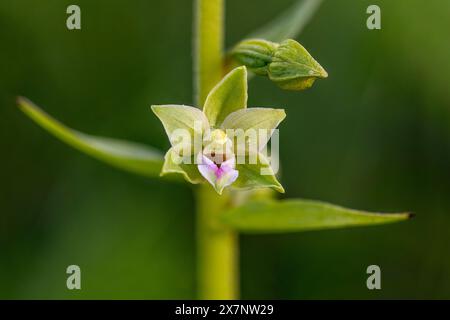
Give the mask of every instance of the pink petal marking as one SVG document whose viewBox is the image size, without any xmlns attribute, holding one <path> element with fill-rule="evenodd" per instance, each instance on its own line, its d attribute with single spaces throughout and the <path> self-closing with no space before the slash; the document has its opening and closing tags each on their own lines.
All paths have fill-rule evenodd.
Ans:
<svg viewBox="0 0 450 320">
<path fill-rule="evenodd" d="M 235 161 L 234 157 L 224 162 L 220 165 L 216 165 L 213 161 L 201 153 L 197 158 L 198 165 L 198 169 L 202 176 L 212 185 L 213 185 L 217 192 L 220 194 L 225 187 L 230 185 L 237 179 L 238 175 L 238 171 L 234 169 L 235 165 Z"/>
</svg>

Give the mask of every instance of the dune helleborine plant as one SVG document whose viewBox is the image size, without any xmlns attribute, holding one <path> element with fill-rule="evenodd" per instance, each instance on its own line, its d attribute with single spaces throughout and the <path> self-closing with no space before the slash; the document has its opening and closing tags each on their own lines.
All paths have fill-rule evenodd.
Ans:
<svg viewBox="0 0 450 320">
<path fill-rule="evenodd" d="M 161 121 L 169 138 L 171 146 L 164 158 L 160 151 L 140 144 L 114 139 L 88 135 L 66 127 L 25 98 L 18 98 L 18 105 L 23 112 L 49 132 L 73 147 L 115 167 L 140 175 L 177 182 L 169 173 L 181 174 L 192 185 L 197 198 L 198 297 L 206 299 L 234 299 L 239 297 L 238 278 L 238 232 L 249 233 L 279 233 L 380 224 L 404 220 L 411 216 L 407 213 L 382 214 L 353 210 L 321 202 L 301 199 L 276 200 L 267 187 L 283 193 L 283 188 L 277 178 L 277 127 L 285 117 L 285 110 L 268 108 L 247 108 L 247 72 L 247 68 L 254 74 L 266 77 L 282 89 L 299 91 L 310 88 L 316 79 L 325 78 L 329 75 L 303 46 L 291 38 L 296 36 L 319 6 L 321 0 L 300 0 L 284 13 L 234 46 L 226 53 L 223 49 L 223 12 L 224 0 L 195 0 L 194 57 L 195 104 L 204 108 L 176 105 L 153 105 L 152 110 Z M 273 140 L 268 157 L 268 143 L 271 136 Z"/>
</svg>

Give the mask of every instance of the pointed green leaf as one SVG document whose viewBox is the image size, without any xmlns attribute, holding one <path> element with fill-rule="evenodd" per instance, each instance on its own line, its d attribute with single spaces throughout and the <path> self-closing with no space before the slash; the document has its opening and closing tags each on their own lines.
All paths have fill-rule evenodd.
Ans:
<svg viewBox="0 0 450 320">
<path fill-rule="evenodd" d="M 338 206 L 317 201 L 295 199 L 282 201 L 270 200 L 249 202 L 239 207 L 234 208 L 222 214 L 221 218 L 224 223 L 242 232 L 255 233 L 278 233 L 328 229 L 375 225 L 395 222 L 405 220 L 410 218 L 411 214 L 407 213 L 387 214 L 377 213 L 373 213 L 348 209 Z"/>
<path fill-rule="evenodd" d="M 152 110 L 162 123 L 172 145 L 176 142 L 173 141 L 175 130 L 187 130 L 191 136 L 191 138 L 194 138 L 194 133 L 199 134 L 209 130 L 209 125 L 205 116 L 201 110 L 190 106 L 178 105 L 153 105 L 151 108 Z"/>
<path fill-rule="evenodd" d="M 197 165 L 193 164 L 187 164 L 177 161 L 175 161 L 178 156 L 176 152 L 175 153 L 172 147 L 166 154 L 164 158 L 164 163 L 163 167 L 161 171 L 161 176 L 164 176 L 168 174 L 175 173 L 181 174 L 185 179 L 187 181 L 194 184 L 196 184 L 206 181 L 201 175 L 198 170 Z"/>
<path fill-rule="evenodd" d="M 279 15 L 273 20 L 256 31 L 245 37 L 246 39 L 259 38 L 269 40 L 275 42 L 280 42 L 289 38 L 294 38 L 300 34 L 303 29 L 311 19 L 320 6 L 322 0 L 298 0 L 294 5 Z"/>
<path fill-rule="evenodd" d="M 219 126 L 229 114 L 240 109 L 246 108 L 247 104 L 247 75 L 246 66 L 236 68 L 226 75 L 211 91 L 207 96 L 203 110 L 211 126 L 214 127 Z"/>
<path fill-rule="evenodd" d="M 18 106 L 25 114 L 50 133 L 62 141 L 84 153 L 118 168 L 141 175 L 151 177 L 157 177 L 161 169 L 163 162 L 163 158 L 161 153 L 149 147 L 140 144 L 102 137 L 98 137 L 82 133 L 67 127 L 46 113 L 30 101 L 25 98 L 20 97 L 18 100 Z"/>
<path fill-rule="evenodd" d="M 269 162 L 265 156 L 259 153 L 256 158 L 256 163 L 253 165 L 248 156 L 244 164 L 236 163 L 236 169 L 239 173 L 237 180 L 233 183 L 233 187 L 249 189 L 254 188 L 271 188 L 281 193 L 284 193 L 284 189 L 277 179 L 271 167 Z"/>
</svg>

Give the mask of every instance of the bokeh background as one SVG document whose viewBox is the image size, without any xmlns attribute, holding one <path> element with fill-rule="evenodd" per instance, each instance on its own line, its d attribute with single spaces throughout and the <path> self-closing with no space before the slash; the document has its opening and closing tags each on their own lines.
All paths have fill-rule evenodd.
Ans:
<svg viewBox="0 0 450 320">
<path fill-rule="evenodd" d="M 20 94 L 28 97 L 61 121 L 84 132 L 142 142 L 164 150 L 169 146 L 161 125 L 148 109 L 151 103 L 192 104 L 192 79 L 191 44 L 192 2 L 177 0 L 90 1 L 43 0 L 1 0 L 0 10 L 0 298 L 17 299 L 127 298 L 148 299 L 195 298 L 195 235 L 193 195 L 189 187 L 129 175 L 83 155 L 61 143 L 24 116 L 15 106 L 14 97 Z M 324 2 L 314 18 L 298 39 L 328 71 L 331 76 L 306 92 L 284 92 L 262 77 L 252 80 L 249 89 L 249 105 L 284 107 L 288 115 L 280 130 L 283 183 L 287 191 L 285 197 L 302 197 L 323 200 L 354 208 L 377 211 L 414 211 L 417 216 L 413 221 L 377 227 L 280 235 L 241 235 L 241 285 L 243 298 L 273 298 L 306 299 L 450 298 L 450 52 L 450 2 L 442 0 L 329 0 Z M 231 45 L 290 5 L 294 1 L 226 0 L 227 46 Z M 68 4 L 78 4 L 82 11 L 82 31 L 67 31 L 65 24 Z M 366 27 L 366 7 L 377 3 L 382 9 L 382 31 L 369 31 Z M 82 268 L 82 291 L 66 290 L 66 266 L 76 264 Z M 369 291 L 366 287 L 366 266 L 378 264 L 382 271 L 382 291 Z"/>
</svg>

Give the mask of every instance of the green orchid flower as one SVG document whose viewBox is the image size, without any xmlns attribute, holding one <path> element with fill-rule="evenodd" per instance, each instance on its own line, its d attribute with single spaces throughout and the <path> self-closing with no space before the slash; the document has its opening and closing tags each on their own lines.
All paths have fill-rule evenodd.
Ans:
<svg viewBox="0 0 450 320">
<path fill-rule="evenodd" d="M 247 108 L 247 69 L 244 65 L 233 70 L 222 79 L 211 91 L 207 97 L 202 111 L 195 107 L 180 105 L 152 105 L 152 109 L 163 125 L 171 143 L 171 147 L 166 154 L 164 164 L 161 171 L 161 175 L 175 173 L 183 175 L 187 181 L 194 184 L 208 182 L 212 185 L 218 194 L 222 194 L 223 190 L 229 186 L 236 188 L 256 188 L 269 187 L 281 192 L 285 191 L 277 179 L 266 154 L 267 144 L 275 129 L 285 117 L 284 109 L 260 108 Z"/>
</svg>

